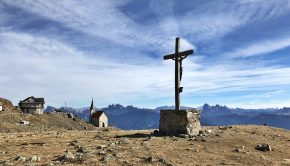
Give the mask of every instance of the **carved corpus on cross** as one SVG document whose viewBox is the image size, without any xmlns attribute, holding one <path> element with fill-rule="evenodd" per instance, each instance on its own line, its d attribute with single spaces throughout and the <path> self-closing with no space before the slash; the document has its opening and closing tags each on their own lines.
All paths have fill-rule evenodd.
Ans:
<svg viewBox="0 0 290 166">
<path fill-rule="evenodd" d="M 186 58 L 189 55 L 193 54 L 194 52 L 193 50 L 189 50 L 181 52 L 179 52 L 179 43 L 180 39 L 178 36 L 176 39 L 175 49 L 175 53 L 174 54 L 166 55 L 162 58 L 165 60 L 171 59 L 175 61 L 175 110 L 179 110 L 180 108 L 180 93 L 182 92 L 183 88 L 184 87 L 180 87 L 180 83 L 182 76 L 182 60 Z"/>
</svg>

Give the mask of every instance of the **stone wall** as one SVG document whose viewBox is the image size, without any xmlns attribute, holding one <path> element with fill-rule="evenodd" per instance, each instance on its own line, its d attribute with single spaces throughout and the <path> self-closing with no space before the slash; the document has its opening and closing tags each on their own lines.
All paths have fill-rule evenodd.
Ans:
<svg viewBox="0 0 290 166">
<path fill-rule="evenodd" d="M 200 114 L 198 111 L 194 110 L 161 110 L 160 113 L 160 118 L 159 129 L 160 133 L 162 133 L 168 135 L 186 134 L 193 135 L 197 135 L 201 129 L 200 120 Z"/>
</svg>

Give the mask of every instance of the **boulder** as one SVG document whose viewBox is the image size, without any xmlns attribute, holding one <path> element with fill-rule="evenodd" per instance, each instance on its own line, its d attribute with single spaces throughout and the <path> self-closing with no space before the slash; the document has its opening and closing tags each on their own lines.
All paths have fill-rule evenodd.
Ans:
<svg viewBox="0 0 290 166">
<path fill-rule="evenodd" d="M 257 150 L 266 152 L 267 151 L 272 151 L 272 149 L 270 145 L 268 144 L 262 143 L 264 144 L 258 144 L 255 149 Z"/>
<path fill-rule="evenodd" d="M 14 159 L 21 162 L 25 162 L 26 161 L 26 157 L 20 156 L 18 156 Z"/>
<path fill-rule="evenodd" d="M 101 151 L 97 153 L 100 155 L 105 155 L 107 153 L 105 151 Z"/>
<path fill-rule="evenodd" d="M 74 118 L 74 114 L 72 113 L 67 113 L 68 118 Z"/>
<path fill-rule="evenodd" d="M 145 161 L 149 163 L 151 163 L 157 160 L 151 156 L 150 156 L 146 158 L 145 157 Z"/>
<path fill-rule="evenodd" d="M 98 148 L 96 149 L 103 149 L 107 147 L 106 145 L 101 145 L 96 147 Z"/>
<path fill-rule="evenodd" d="M 87 151 L 85 147 L 81 147 L 75 152 L 82 153 L 87 153 Z"/>
<path fill-rule="evenodd" d="M 21 120 L 19 123 L 23 125 L 27 125 L 31 123 L 29 121 Z"/>
<path fill-rule="evenodd" d="M 237 148 L 232 151 L 234 152 L 241 152 L 241 149 Z"/>
<path fill-rule="evenodd" d="M 31 161 L 35 162 L 38 161 L 38 163 L 41 159 L 41 157 L 37 156 L 36 157 L 35 155 L 31 157 Z"/>
<path fill-rule="evenodd" d="M 72 152 L 71 152 L 67 150 L 64 154 L 63 159 L 74 159 L 75 157 Z"/>
<path fill-rule="evenodd" d="M 108 154 L 110 155 L 106 155 L 100 159 L 100 161 L 104 161 L 115 160 L 115 159 L 112 155 Z"/>
</svg>

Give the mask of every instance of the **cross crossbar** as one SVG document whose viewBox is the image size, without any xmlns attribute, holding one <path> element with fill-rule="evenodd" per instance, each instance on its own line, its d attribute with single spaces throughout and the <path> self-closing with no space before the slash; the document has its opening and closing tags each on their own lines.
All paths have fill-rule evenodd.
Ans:
<svg viewBox="0 0 290 166">
<path fill-rule="evenodd" d="M 192 50 L 186 50 L 188 51 L 178 52 L 177 55 L 179 57 L 187 56 L 194 53 L 194 51 Z M 164 60 L 173 59 L 177 56 L 176 55 L 175 53 L 173 54 L 165 55 L 163 58 Z"/>
</svg>

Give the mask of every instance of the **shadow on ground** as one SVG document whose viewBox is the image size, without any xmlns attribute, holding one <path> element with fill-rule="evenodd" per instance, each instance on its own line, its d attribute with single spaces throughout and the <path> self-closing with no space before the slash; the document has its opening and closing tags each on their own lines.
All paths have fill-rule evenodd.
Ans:
<svg viewBox="0 0 290 166">
<path fill-rule="evenodd" d="M 120 135 L 119 135 L 114 138 L 124 138 L 122 137 L 131 138 L 147 138 L 153 136 L 157 136 L 157 135 L 149 133 L 149 134 L 140 133 L 136 133 L 134 134 Z"/>
</svg>

